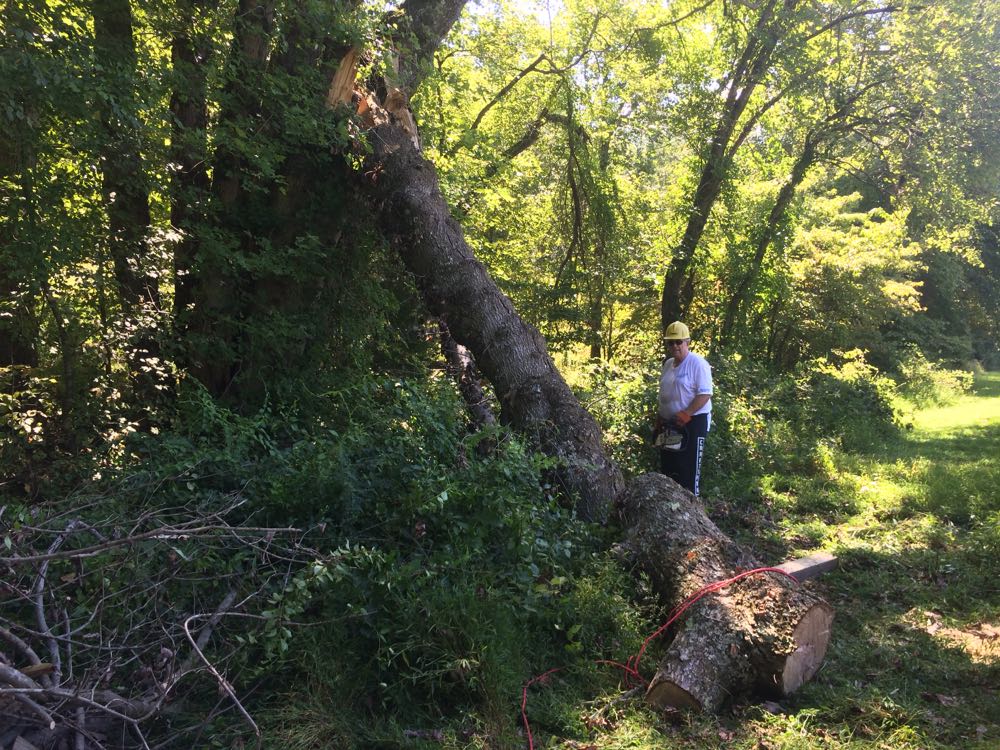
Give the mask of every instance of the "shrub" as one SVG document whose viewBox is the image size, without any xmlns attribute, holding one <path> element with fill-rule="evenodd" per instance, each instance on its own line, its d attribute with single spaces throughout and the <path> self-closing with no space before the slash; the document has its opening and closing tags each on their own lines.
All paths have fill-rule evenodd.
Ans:
<svg viewBox="0 0 1000 750">
<path fill-rule="evenodd" d="M 176 505 L 185 492 L 205 498 L 239 494 L 245 512 L 261 525 L 309 525 L 319 556 L 312 565 L 290 567 L 285 583 L 270 595 L 264 627 L 246 647 L 243 681 L 266 675 L 274 696 L 293 689 L 302 673 L 310 675 L 311 689 L 335 702 L 362 746 L 374 711 L 413 726 L 459 718 L 515 715 L 523 681 L 553 666 L 590 662 L 595 654 L 618 658 L 636 644 L 637 618 L 627 604 L 628 578 L 607 573 L 604 531 L 580 523 L 545 481 L 553 464 L 505 429 L 470 434 L 465 423 L 464 407 L 450 380 L 433 378 L 425 380 L 369 379 L 329 395 L 325 408 L 237 415 L 195 390 L 187 395 L 174 432 L 135 437 L 130 449 L 143 471 L 131 470 L 133 483 L 157 487 L 154 502 Z M 282 724 L 315 721 L 314 705 L 273 709 L 264 712 Z M 616 601 L 614 611 L 593 604 Z"/>
<path fill-rule="evenodd" d="M 583 404 L 598 422 L 604 432 L 605 444 L 614 459 L 627 474 L 638 474 L 656 467 L 652 443 L 652 431 L 657 405 L 660 362 L 651 360 L 637 369 L 637 374 L 628 374 L 613 365 L 603 362 L 594 362 L 588 365 L 584 390 L 578 394 Z"/>
<path fill-rule="evenodd" d="M 971 389 L 974 373 L 961 370 L 947 369 L 928 360 L 918 348 L 912 346 L 905 353 L 899 364 L 900 380 L 899 393 L 907 399 L 917 405 L 943 405 L 951 403 Z"/>
<path fill-rule="evenodd" d="M 899 430 L 893 403 L 894 383 L 865 361 L 863 351 L 855 349 L 847 352 L 834 351 L 833 358 L 822 357 L 806 363 L 790 378 L 784 379 L 774 394 L 773 405 L 783 409 L 801 443 L 810 445 L 819 438 L 833 439 L 847 451 L 862 450 L 878 444 Z"/>
</svg>

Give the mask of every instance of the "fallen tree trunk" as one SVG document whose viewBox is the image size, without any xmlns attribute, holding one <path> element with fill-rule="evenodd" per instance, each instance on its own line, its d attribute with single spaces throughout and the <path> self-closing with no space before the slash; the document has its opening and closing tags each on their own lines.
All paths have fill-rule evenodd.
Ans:
<svg viewBox="0 0 1000 750">
<path fill-rule="evenodd" d="M 647 475 L 634 481 L 626 491 L 620 471 L 604 452 L 599 428 L 573 395 L 548 356 L 541 335 L 525 324 L 465 243 L 458 225 L 450 218 L 432 166 L 418 154 L 408 133 L 390 118 L 378 126 L 373 139 L 380 162 L 375 193 L 381 204 L 382 226 L 408 267 L 417 277 L 430 310 L 446 319 L 455 338 L 472 351 L 480 368 L 498 390 L 505 422 L 536 437 L 542 450 L 561 459 L 562 485 L 579 498 L 578 510 L 585 519 L 604 519 L 616 497 L 628 537 L 628 545 L 670 605 L 706 585 L 732 576 L 739 567 L 755 567 L 752 559 L 712 524 L 693 495 L 662 475 Z M 755 577 L 700 605 L 677 635 L 646 695 L 653 703 L 715 711 L 731 696 L 758 689 L 777 694 L 790 694 L 814 674 L 825 652 L 833 612 L 829 606 L 785 580 Z"/>
<path fill-rule="evenodd" d="M 444 319 L 456 341 L 472 351 L 479 369 L 493 384 L 501 404 L 501 420 L 534 438 L 542 451 L 559 459 L 558 477 L 584 519 L 604 520 L 616 504 L 628 536 L 625 547 L 650 575 L 665 602 L 672 605 L 708 584 L 731 577 L 740 567 L 753 566 L 753 559 L 713 525 L 695 498 L 667 477 L 645 474 L 626 488 L 621 472 L 603 449 L 601 429 L 572 393 L 552 361 L 540 333 L 524 322 L 470 249 L 439 188 L 435 167 L 420 154 L 415 122 L 406 105 L 406 94 L 388 81 L 378 81 L 364 95 L 372 147 L 364 185 L 377 212 L 381 230 L 417 280 L 429 311 Z M 833 610 L 819 599 L 770 574 L 742 581 L 721 595 L 705 599 L 686 617 L 646 694 L 653 703 L 715 711 L 728 697 L 757 688 L 780 694 L 790 693 L 815 674 L 825 652 Z M 449 12 L 437 26 L 416 29 L 441 39 L 447 31 Z M 404 13 L 426 6 L 428 0 L 407 0 Z M 418 39 L 417 50 L 434 49 Z M 411 62 L 405 70 L 419 69 Z"/>
<path fill-rule="evenodd" d="M 829 640 L 833 608 L 781 573 L 765 573 L 741 579 L 717 593 L 699 601 L 669 646 L 645 696 L 656 705 L 687 707 L 714 712 L 730 697 L 753 692 L 777 696 L 789 695 L 812 677 L 822 662 Z M 760 563 L 715 527 L 693 495 L 660 474 L 646 474 L 632 481 L 616 505 L 626 533 L 621 550 L 648 575 L 663 602 L 671 609 L 708 585 L 733 577 L 737 571 L 759 568 Z"/>
</svg>

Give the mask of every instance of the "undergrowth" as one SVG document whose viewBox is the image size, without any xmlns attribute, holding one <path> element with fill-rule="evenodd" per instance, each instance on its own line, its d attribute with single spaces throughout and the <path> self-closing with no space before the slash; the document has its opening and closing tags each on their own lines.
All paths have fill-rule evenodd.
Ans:
<svg viewBox="0 0 1000 750">
<path fill-rule="evenodd" d="M 608 731 L 573 738 L 592 748 L 638 747 L 736 748 L 740 750 L 954 750 L 1000 748 L 1000 593 L 994 571 L 1000 548 L 1000 386 L 998 373 L 979 375 L 973 390 L 969 374 L 941 369 L 915 357 L 911 361 L 917 381 L 894 384 L 864 362 L 859 352 L 848 352 L 775 379 L 742 363 L 718 362 L 703 500 L 718 524 L 771 564 L 823 550 L 837 554 L 840 568 L 809 584 L 836 608 L 833 637 L 822 671 L 798 693 L 777 703 L 736 705 L 720 717 L 662 716 L 638 707 L 621 713 Z M 596 372 L 595 400 L 604 419 L 616 412 L 636 424 L 635 441 L 647 422 L 656 387 L 653 379 L 615 381 L 606 368 Z"/>
<path fill-rule="evenodd" d="M 634 702 L 620 702 L 620 674 L 598 660 L 624 661 L 660 623 L 643 585 L 612 557 L 615 530 L 583 524 L 545 481 L 552 463 L 502 427 L 472 432 L 453 384 L 442 378 L 367 378 L 341 390 L 247 415 L 229 411 L 195 388 L 183 393 L 175 421 L 156 431 L 122 433 L 92 479 L 100 507 L 76 494 L 74 512 L 164 512 L 174 508 L 236 508 L 243 524 L 301 527 L 314 557 L 287 563 L 281 578 L 269 577 L 253 592 L 262 602 L 253 617 L 224 624 L 215 637 L 240 647 L 227 653 L 224 670 L 263 732 L 263 746 L 294 750 L 321 748 L 523 748 L 520 702 L 526 681 L 555 667 L 561 670 L 530 689 L 528 712 L 538 748 L 688 748 L 891 750 L 998 747 L 1000 606 L 993 568 L 1000 553 L 1000 377 L 981 375 L 974 394 L 943 392 L 935 409 L 913 409 L 901 420 L 900 391 L 856 353 L 847 351 L 777 378 L 735 361 L 718 364 L 704 501 L 719 525 L 770 563 L 824 549 L 838 554 L 841 567 L 811 585 L 838 610 L 833 639 L 824 667 L 812 683 L 781 703 L 735 705 L 720 717 L 659 713 Z M 605 427 L 611 448 L 630 474 L 651 468 L 648 431 L 657 382 L 604 367 L 592 369 L 583 399 Z M 208 680 L 193 691 L 192 711 L 216 700 L 221 708 L 197 731 L 195 746 L 229 746 L 252 739 L 252 729 Z M 175 580 L 177 600 L 216 602 L 223 580 Z M 198 570 L 224 569 L 226 580 L 253 579 L 243 557 L 203 559 Z M 163 742 L 191 744 L 176 714 L 160 726 Z M 185 560 L 198 558 L 187 543 L 175 546 Z M 6 518 L 27 512 L 10 505 Z"/>
<path fill-rule="evenodd" d="M 186 395 L 174 430 L 131 438 L 128 445 L 136 465 L 127 482 L 158 488 L 149 502 L 174 504 L 178 497 L 240 495 L 246 515 L 257 524 L 308 527 L 310 544 L 321 552 L 312 564 L 290 570 L 284 586 L 270 595 L 265 627 L 241 635 L 244 662 L 229 665 L 262 725 L 268 745 L 290 749 L 419 745 L 427 738 L 444 738 L 463 746 L 520 747 L 520 687 L 534 675 L 561 666 L 556 695 L 572 694 L 572 702 L 542 697 L 532 707 L 540 726 L 563 733 L 580 724 L 579 711 L 566 708 L 617 684 L 614 673 L 594 667 L 595 658 L 622 660 L 637 649 L 642 635 L 653 627 L 637 606 L 634 580 L 608 554 L 613 532 L 577 521 L 566 498 L 558 498 L 545 479 L 553 464 L 502 427 L 470 432 L 460 400 L 450 380 L 433 378 L 425 380 L 371 379 L 325 397 L 321 410 L 311 401 L 308 415 L 293 407 L 246 416 L 227 411 L 197 390 Z M 239 717 L 231 714 L 213 729 L 220 737 L 247 732 Z M 183 477 L 184 482 L 156 482 L 155 477 Z"/>
</svg>

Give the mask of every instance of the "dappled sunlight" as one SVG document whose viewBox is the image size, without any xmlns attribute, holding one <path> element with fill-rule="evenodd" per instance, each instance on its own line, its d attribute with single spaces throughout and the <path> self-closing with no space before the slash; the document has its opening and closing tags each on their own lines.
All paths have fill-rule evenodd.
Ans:
<svg viewBox="0 0 1000 750">
<path fill-rule="evenodd" d="M 976 377 L 974 393 L 960 397 L 955 403 L 917 412 L 914 417 L 915 438 L 919 440 L 937 436 L 938 433 L 947 433 L 957 430 L 972 431 L 992 423 L 1000 423 L 1000 373 L 985 373 Z"/>
<path fill-rule="evenodd" d="M 910 627 L 932 637 L 946 648 L 951 647 L 959 648 L 973 663 L 1000 665 L 1000 623 L 995 620 L 991 622 L 979 621 L 964 625 L 949 624 L 940 612 L 915 608 L 905 614 L 901 621 Z"/>
</svg>

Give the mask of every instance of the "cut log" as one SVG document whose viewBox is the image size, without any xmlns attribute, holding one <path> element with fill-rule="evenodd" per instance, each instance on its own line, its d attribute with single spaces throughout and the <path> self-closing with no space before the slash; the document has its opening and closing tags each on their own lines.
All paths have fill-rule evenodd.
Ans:
<svg viewBox="0 0 1000 750">
<path fill-rule="evenodd" d="M 821 664 L 828 646 L 833 608 L 783 574 L 769 572 L 745 578 L 695 603 L 665 654 L 645 696 L 655 705 L 715 711 L 731 698 L 753 692 L 778 697 L 792 693 L 813 676 Z M 624 553 L 647 574 L 665 605 L 672 609 L 706 586 L 733 577 L 741 571 L 761 567 L 753 557 L 723 534 L 711 521 L 693 495 L 661 474 L 646 474 L 633 481 L 617 503 L 625 530 Z"/>
</svg>

